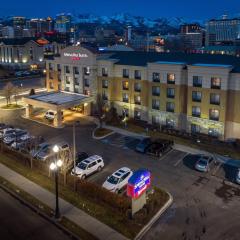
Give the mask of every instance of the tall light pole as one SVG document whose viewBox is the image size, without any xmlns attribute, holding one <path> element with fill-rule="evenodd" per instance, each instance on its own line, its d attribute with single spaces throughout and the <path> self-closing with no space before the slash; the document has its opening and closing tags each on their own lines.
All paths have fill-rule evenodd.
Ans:
<svg viewBox="0 0 240 240">
<path fill-rule="evenodd" d="M 58 172 L 59 170 L 57 169 L 61 168 L 62 164 L 62 160 L 57 160 L 57 156 L 56 156 L 55 161 L 50 164 L 50 170 L 54 171 L 55 177 L 55 190 L 56 198 L 55 213 L 55 217 L 57 220 L 60 216 L 59 205 L 58 188 Z M 59 152 L 59 148 L 56 144 L 53 148 L 53 151 L 56 155 Z"/>
<path fill-rule="evenodd" d="M 74 170 L 74 192 L 76 189 L 76 176 L 75 178 L 76 170 L 76 131 L 75 120 L 73 123 L 73 154 Z"/>
</svg>

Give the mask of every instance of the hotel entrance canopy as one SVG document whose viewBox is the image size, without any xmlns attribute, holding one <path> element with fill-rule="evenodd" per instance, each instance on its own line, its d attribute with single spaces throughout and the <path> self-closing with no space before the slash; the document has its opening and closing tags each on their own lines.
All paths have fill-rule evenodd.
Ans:
<svg viewBox="0 0 240 240">
<path fill-rule="evenodd" d="M 94 100 L 93 97 L 92 97 L 85 95 L 75 93 L 71 93 L 62 91 L 60 92 L 51 92 L 43 93 L 26 97 L 25 96 L 24 101 L 25 103 L 36 107 L 43 108 L 50 110 L 57 111 L 67 109 L 81 104 L 88 103 L 92 102 Z"/>
<path fill-rule="evenodd" d="M 84 112 L 86 109 L 86 112 L 90 113 L 90 104 L 87 104 L 94 101 L 94 97 L 91 97 L 86 95 L 80 94 L 61 91 L 62 92 L 51 92 L 43 93 L 26 97 L 22 100 L 26 103 L 26 118 L 32 118 L 33 108 L 34 107 L 47 109 L 45 110 L 51 110 L 56 111 L 56 115 L 54 119 L 54 127 L 58 127 L 57 128 L 62 126 L 62 110 L 65 110 L 74 107 L 78 105 L 84 104 Z"/>
</svg>

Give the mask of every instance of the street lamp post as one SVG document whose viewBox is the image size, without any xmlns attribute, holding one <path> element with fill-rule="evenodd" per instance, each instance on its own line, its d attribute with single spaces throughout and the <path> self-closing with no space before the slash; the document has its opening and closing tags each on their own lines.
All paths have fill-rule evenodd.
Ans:
<svg viewBox="0 0 240 240">
<path fill-rule="evenodd" d="M 50 170 L 54 171 L 55 177 L 55 192 L 56 198 L 55 213 L 55 217 L 57 220 L 60 216 L 59 204 L 58 189 L 58 172 L 60 167 L 61 169 L 62 164 L 62 160 L 57 160 L 57 158 L 55 158 L 55 161 L 50 164 Z M 53 148 L 54 153 L 58 154 L 57 153 L 59 152 L 59 148 L 56 144 Z"/>
</svg>

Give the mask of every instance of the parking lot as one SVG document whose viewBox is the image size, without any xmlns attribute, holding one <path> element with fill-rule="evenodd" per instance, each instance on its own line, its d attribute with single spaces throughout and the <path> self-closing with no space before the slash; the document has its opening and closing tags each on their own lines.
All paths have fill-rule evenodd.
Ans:
<svg viewBox="0 0 240 240">
<path fill-rule="evenodd" d="M 239 223 L 240 219 L 239 211 L 240 189 L 238 185 L 230 182 L 238 166 L 235 162 L 226 161 L 225 163 L 220 161 L 213 165 L 207 173 L 198 172 L 194 168 L 196 160 L 194 155 L 189 154 L 183 147 L 182 151 L 174 149 L 159 158 L 137 153 L 133 150 L 139 140 L 133 137 L 129 137 L 118 134 L 113 135 L 104 140 L 96 140 L 92 139 L 92 131 L 96 125 L 83 118 L 80 121 L 80 125 L 76 127 L 76 134 L 77 150 L 86 152 L 90 155 L 96 154 L 102 156 L 104 160 L 105 166 L 102 171 L 87 178 L 87 180 L 101 184 L 105 181 L 108 176 L 118 169 L 125 166 L 135 170 L 142 168 L 146 168 L 150 170 L 152 174 L 152 184 L 167 190 L 173 195 L 174 203 L 170 209 L 166 212 L 146 235 L 144 239 L 207 239 L 211 240 L 224 239 L 240 239 Z M 48 142 L 53 143 L 61 141 L 67 141 L 71 146 L 72 142 L 72 127 L 69 126 L 63 129 L 56 129 L 23 119 L 15 119 L 13 118 L 8 121 L 19 127 L 27 129 L 35 136 L 39 135 L 43 136 Z"/>
</svg>

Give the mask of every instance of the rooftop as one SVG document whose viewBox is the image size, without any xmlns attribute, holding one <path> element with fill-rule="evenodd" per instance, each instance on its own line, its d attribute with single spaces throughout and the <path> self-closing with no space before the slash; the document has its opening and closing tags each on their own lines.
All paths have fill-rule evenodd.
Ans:
<svg viewBox="0 0 240 240">
<path fill-rule="evenodd" d="M 114 52 L 107 58 L 110 60 L 116 60 L 115 64 L 122 65 L 140 66 L 145 67 L 149 63 L 181 64 L 192 65 L 202 65 L 224 67 L 228 67 L 233 66 L 232 72 L 236 72 L 240 73 L 240 58 L 235 56 L 216 54 L 196 54 L 178 53 L 180 52 L 172 53 L 168 53 L 146 52 L 137 52 L 139 51 L 129 52 L 120 51 L 118 52 Z"/>
<path fill-rule="evenodd" d="M 28 99 L 36 100 L 39 101 L 55 105 L 62 105 L 68 103 L 79 101 L 89 98 L 89 96 L 84 95 L 80 94 L 65 92 L 61 91 L 63 92 L 50 92 L 33 95 L 28 97 Z"/>
</svg>

